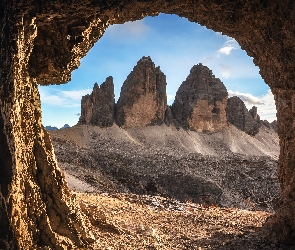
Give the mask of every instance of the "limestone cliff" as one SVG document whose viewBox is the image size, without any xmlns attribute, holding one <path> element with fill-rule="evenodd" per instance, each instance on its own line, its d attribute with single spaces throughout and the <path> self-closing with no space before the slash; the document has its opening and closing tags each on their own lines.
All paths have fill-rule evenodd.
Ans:
<svg viewBox="0 0 295 250">
<path fill-rule="evenodd" d="M 199 64 L 194 66 L 193 66 L 188 77 L 181 85 L 178 90 L 172 107 L 172 111 L 175 119 L 183 128 L 199 131 L 217 131 L 227 127 L 226 109 L 228 94 L 226 89 L 222 82 L 212 74 L 212 71 L 207 67 Z"/>
<path fill-rule="evenodd" d="M 95 82 L 92 93 L 89 95 L 83 96 L 81 102 L 81 115 L 78 124 L 96 125 L 100 127 L 108 127 L 113 125 L 114 119 L 115 106 L 114 93 L 114 88 L 113 79 L 111 76 L 106 79 L 106 81 L 99 86 Z"/>
<path fill-rule="evenodd" d="M 239 129 L 245 132 L 250 135 L 254 135 L 258 133 L 259 131 L 259 124 L 258 122 L 260 119 L 257 113 L 257 108 L 253 107 L 250 112 L 249 112 L 244 103 L 239 97 L 235 96 L 228 99 L 227 110 L 226 110 L 228 122 L 234 125 Z"/>
<path fill-rule="evenodd" d="M 164 121 L 165 113 L 167 105 L 166 86 L 166 77 L 162 72 L 158 66 L 156 68 L 150 57 L 142 57 L 124 82 L 122 87 L 116 110 L 116 121 L 118 125 L 124 128 L 129 128 L 140 127 L 150 125 L 161 125 Z"/>
</svg>

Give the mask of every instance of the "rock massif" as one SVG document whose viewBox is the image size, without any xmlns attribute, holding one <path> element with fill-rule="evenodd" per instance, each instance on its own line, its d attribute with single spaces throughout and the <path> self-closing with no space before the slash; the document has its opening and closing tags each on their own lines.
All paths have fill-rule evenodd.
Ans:
<svg viewBox="0 0 295 250">
<path fill-rule="evenodd" d="M 253 107 L 249 112 L 244 103 L 239 97 L 235 96 L 234 97 L 230 97 L 228 100 L 226 114 L 227 112 L 227 117 L 228 121 L 239 129 L 247 133 L 247 134 L 254 135 L 258 133 L 259 131 L 259 121 L 260 119 L 258 114 L 257 113 L 257 108 Z"/>
<path fill-rule="evenodd" d="M 96 125 L 100 127 L 108 127 L 113 125 L 114 119 L 115 108 L 114 89 L 113 79 L 111 76 L 106 79 L 106 81 L 99 86 L 97 83 L 94 84 L 93 91 L 90 95 L 83 96 L 81 102 L 81 115 L 78 123 L 81 124 Z"/>
<path fill-rule="evenodd" d="M 222 82 L 212 74 L 212 71 L 207 67 L 200 64 L 193 66 L 187 79 L 182 83 L 177 92 L 172 108 L 172 112 L 176 121 L 184 128 L 201 132 L 204 131 L 217 131 L 227 127 L 226 109 L 228 94 L 226 89 Z"/>
<path fill-rule="evenodd" d="M 228 93 L 223 83 L 213 75 L 211 70 L 207 67 L 200 64 L 193 66 L 188 76 L 179 88 L 176 94 L 175 100 L 172 106 L 167 106 L 166 83 L 166 77 L 160 69 L 160 67 L 156 67 L 150 57 L 142 57 L 127 78 L 123 84 L 118 102 L 115 105 L 114 96 L 114 84 L 111 76 L 99 87 L 97 83 L 94 84 L 93 92 L 89 95 L 83 96 L 81 103 L 81 115 L 78 124 L 95 125 L 101 127 L 108 127 L 112 126 L 114 122 L 122 128 L 130 128 L 143 127 L 151 125 L 160 125 L 164 123 L 168 126 L 174 124 L 178 128 L 188 129 L 200 132 L 207 131 L 218 131 L 228 128 L 228 122 L 250 135 L 254 135 L 259 132 L 259 128 L 262 124 L 271 129 L 276 129 L 275 123 L 273 127 L 268 121 L 261 121 L 257 111 L 257 107 L 254 106 L 248 111 L 243 101 L 238 97 L 232 97 L 228 99 Z"/>
<path fill-rule="evenodd" d="M 166 86 L 166 77 L 160 69 L 160 67 L 155 67 L 155 66 L 150 57 L 143 57 L 133 69 L 133 71 L 129 74 L 122 87 L 116 110 L 116 120 L 118 125 L 124 128 L 132 128 L 150 125 L 161 125 L 164 121 L 165 113 L 167 105 Z"/>
</svg>

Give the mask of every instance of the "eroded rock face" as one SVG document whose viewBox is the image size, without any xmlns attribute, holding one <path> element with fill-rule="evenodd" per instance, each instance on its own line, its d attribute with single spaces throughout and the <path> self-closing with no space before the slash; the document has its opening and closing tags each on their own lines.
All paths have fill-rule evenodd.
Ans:
<svg viewBox="0 0 295 250">
<path fill-rule="evenodd" d="M 259 124 L 260 122 L 260 117 L 257 112 L 257 108 L 258 107 L 254 106 L 249 110 L 249 112 L 254 120 L 255 121 Z"/>
<path fill-rule="evenodd" d="M 95 82 L 92 93 L 89 95 L 83 96 L 81 102 L 81 115 L 78 124 L 82 124 L 95 125 L 101 127 L 108 127 L 113 125 L 114 119 L 115 109 L 114 88 L 113 79 L 112 77 L 108 77 L 105 82 L 99 86 Z"/>
<path fill-rule="evenodd" d="M 278 127 L 277 122 L 275 119 L 272 123 L 271 121 L 271 126 L 275 132 L 278 132 Z"/>
<path fill-rule="evenodd" d="M 241 130 L 245 132 L 250 135 L 254 135 L 258 133 L 259 131 L 259 125 L 257 121 L 255 120 L 258 119 L 259 121 L 259 117 L 257 113 L 257 108 L 255 107 L 248 111 L 243 101 L 238 97 L 234 96 L 229 98 L 228 101 L 227 113 L 228 121 L 229 122 L 234 125 Z"/>
<path fill-rule="evenodd" d="M 259 116 L 257 114 L 257 108 L 255 107 L 254 106 L 251 110 L 252 113 L 249 112 L 244 103 L 239 97 L 235 96 L 228 98 L 227 110 L 226 110 L 228 122 L 234 125 L 234 126 L 250 135 L 254 135 L 258 133 L 259 131 L 259 124 L 256 120 L 256 119 L 260 120 Z M 254 116 L 255 118 L 252 117 Z"/>
<path fill-rule="evenodd" d="M 144 57 L 138 61 L 138 62 L 123 84 L 121 90 L 120 97 L 117 103 L 116 112 L 116 120 L 118 125 L 124 128 L 130 128 L 141 127 L 149 125 L 161 125 L 164 121 L 165 113 L 167 105 L 166 86 L 166 77 L 162 72 L 158 66 L 156 68 L 150 57 Z"/>
<path fill-rule="evenodd" d="M 176 94 L 175 100 L 172 106 L 172 111 L 175 119 L 183 128 L 201 132 L 204 131 L 217 131 L 227 127 L 226 109 L 228 94 L 226 89 L 222 82 L 212 74 L 212 71 L 207 67 L 199 64 L 194 66 L 193 66 L 188 77 L 180 86 Z"/>
<path fill-rule="evenodd" d="M 78 67 L 79 61 L 102 35 L 110 23 L 123 23 L 159 13 L 175 14 L 235 38 L 260 69 L 260 74 L 274 93 L 277 107 L 278 127 L 281 149 L 278 171 L 281 184 L 281 201 L 275 214 L 267 223 L 267 236 L 272 240 L 295 245 L 295 217 L 294 213 L 295 173 L 294 169 L 295 161 L 295 132 L 294 128 L 295 72 L 294 68 L 295 54 L 294 41 L 295 1 L 261 1 L 255 0 L 226 2 L 217 0 L 199 1 L 184 0 L 120 1 L 109 0 L 105 1 L 37 1 L 33 2 L 21 0 L 16 2 L 5 0 L 0 2 L 0 70 L 0 105 L 2 138 L 7 138 L 0 141 L 1 148 L 6 149 L 0 155 L 0 176 L 9 176 L 0 180 L 1 190 L 0 222 L 4 221 L 4 229 L 0 230 L 1 247 L 28 249 L 43 247 L 61 248 L 65 245 L 81 244 L 82 222 L 74 205 L 62 176 L 57 167 L 50 141 L 42 130 L 40 105 L 37 84 L 63 83 L 69 80 L 71 71 Z M 57 220 L 59 225 L 68 225 L 72 229 L 66 233 L 59 227 L 48 227 Z M 46 185 L 39 182 L 44 176 L 48 181 Z M 38 206 L 38 216 L 34 213 Z M 36 231 L 40 237 L 34 237 Z"/>
</svg>

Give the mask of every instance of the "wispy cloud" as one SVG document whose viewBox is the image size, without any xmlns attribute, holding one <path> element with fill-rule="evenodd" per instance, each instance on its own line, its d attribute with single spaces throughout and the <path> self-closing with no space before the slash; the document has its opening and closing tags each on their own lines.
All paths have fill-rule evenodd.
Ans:
<svg viewBox="0 0 295 250">
<path fill-rule="evenodd" d="M 92 90 L 90 89 L 67 91 L 59 90 L 55 88 L 49 87 L 45 86 L 47 87 L 39 87 L 39 90 L 41 99 L 41 103 L 53 106 L 60 106 L 64 108 L 68 108 L 79 107 L 80 105 L 82 96 L 87 95 L 85 94 L 90 94 Z"/>
<path fill-rule="evenodd" d="M 113 37 L 117 37 L 119 39 L 137 39 L 135 40 L 141 39 L 147 36 L 148 32 L 149 32 L 150 28 L 149 26 L 145 25 L 144 20 L 138 20 L 140 21 L 128 22 L 123 25 L 121 24 L 117 24 L 109 26 L 108 30 L 109 34 Z"/>
<path fill-rule="evenodd" d="M 260 100 L 265 104 L 263 105 L 257 105 L 258 107 L 259 112 L 258 113 L 262 119 L 265 119 L 271 122 L 272 121 L 277 119 L 276 116 L 276 108 L 275 104 L 274 97 L 270 90 L 268 90 L 268 92 L 264 95 L 260 96 Z"/>
<path fill-rule="evenodd" d="M 219 64 L 220 72 L 221 70 L 222 75 L 225 79 L 229 78 L 232 72 L 232 70 L 230 66 L 229 65 L 221 64 L 223 63 Z"/>
<path fill-rule="evenodd" d="M 263 103 L 259 98 L 252 95 L 248 93 L 243 93 L 236 91 L 228 90 L 228 93 L 230 97 L 235 96 L 236 96 L 243 100 L 246 106 L 247 105 L 252 105 L 263 104 Z"/>
<path fill-rule="evenodd" d="M 270 90 L 264 95 L 259 96 L 257 97 L 252 95 L 248 93 L 242 93 L 237 91 L 233 91 L 229 90 L 228 92 L 230 97 L 234 96 L 238 96 L 239 97 L 243 100 L 245 104 L 248 109 L 252 108 L 252 106 L 256 105 L 258 109 L 258 113 L 263 121 L 265 119 L 270 122 L 276 119 L 276 108 L 275 104 L 274 97 Z"/>
<path fill-rule="evenodd" d="M 228 38 L 226 42 L 224 43 L 223 47 L 221 47 L 218 51 L 217 57 L 219 57 L 221 54 L 226 55 L 230 55 L 230 53 L 234 50 L 236 50 L 240 48 L 239 44 L 237 43 L 235 39 L 231 38 Z"/>
</svg>

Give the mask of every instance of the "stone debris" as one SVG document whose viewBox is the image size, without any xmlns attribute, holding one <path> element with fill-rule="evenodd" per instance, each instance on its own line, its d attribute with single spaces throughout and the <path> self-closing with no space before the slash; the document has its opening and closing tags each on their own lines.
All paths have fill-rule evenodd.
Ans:
<svg viewBox="0 0 295 250">
<path fill-rule="evenodd" d="M 182 202 L 172 199 L 156 196 L 128 194 L 124 193 L 112 194 L 95 194 L 76 193 L 77 199 L 82 205 L 81 207 L 92 223 L 92 232 L 94 232 L 96 240 L 92 247 L 96 249 L 196 249 L 201 250 L 205 249 L 244 250 L 290 250 L 295 249 L 279 243 L 271 243 L 266 241 L 262 236 L 262 226 L 267 218 L 271 213 L 260 211 L 252 211 L 233 208 L 222 208 L 197 204 L 190 201 Z"/>
<path fill-rule="evenodd" d="M 223 207 L 236 207 L 253 210 L 257 209 L 269 211 L 273 211 L 279 195 L 279 186 L 276 172 L 279 147 L 277 134 L 263 127 L 260 133 L 256 135 L 257 139 L 250 136 L 232 126 L 226 131 L 215 132 L 211 134 L 192 131 L 178 130 L 172 126 L 168 127 L 164 124 L 160 126 L 152 126 L 125 130 L 115 125 L 109 128 L 99 128 L 95 126 L 80 125 L 64 130 L 52 131 L 51 135 L 59 165 L 65 172 L 70 187 L 78 191 L 108 193 L 112 194 L 121 193 L 133 193 L 139 195 L 152 195 L 173 198 L 183 202 L 188 200 L 206 205 L 214 204 Z"/>
</svg>

